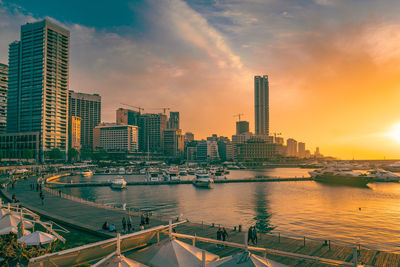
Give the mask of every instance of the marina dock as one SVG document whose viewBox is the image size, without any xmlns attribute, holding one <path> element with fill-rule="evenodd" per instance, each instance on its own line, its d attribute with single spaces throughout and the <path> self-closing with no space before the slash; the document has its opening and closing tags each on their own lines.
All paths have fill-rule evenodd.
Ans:
<svg viewBox="0 0 400 267">
<path fill-rule="evenodd" d="M 115 236 L 115 234 L 103 231 L 101 227 L 104 221 L 115 224 L 118 230 L 121 230 L 121 219 L 128 212 L 121 209 L 102 207 L 98 205 L 66 198 L 66 195 L 61 197 L 55 193 L 59 190 L 50 191 L 44 188 L 45 202 L 42 207 L 38 192 L 31 190 L 30 185 L 34 181 L 31 177 L 30 179 L 18 181 L 13 189 L 9 187 L 7 190 L 2 190 L 3 195 L 10 199 L 14 193 L 23 206 L 42 216 L 57 222 L 106 238 Z M 267 234 L 260 234 L 257 246 L 282 251 L 336 260 L 345 261 L 350 263 L 353 259 L 354 246 L 350 246 L 340 245 L 332 241 L 327 246 L 324 242 L 323 237 L 319 240 L 299 239 Z M 400 266 L 400 254 L 367 249 L 361 247 L 358 258 L 360 262 L 370 266 Z M 213 226 L 200 223 L 190 222 L 181 225 L 176 228 L 177 233 L 199 236 L 209 238 L 216 238 L 216 232 L 219 226 L 217 223 Z M 330 264 L 292 257 L 284 257 L 271 253 L 267 256 L 272 259 L 291 266 L 331 266 Z M 197 242 L 196 246 L 207 250 L 220 256 L 226 256 L 239 251 L 239 249 L 230 247 L 218 248 L 213 244 Z M 243 243 L 245 229 L 241 232 L 235 231 L 227 228 L 228 234 L 228 241 Z M 167 222 L 168 218 L 162 218 L 153 216 L 150 220 L 150 226 L 146 226 L 146 228 L 168 223 Z M 136 251 L 127 256 L 140 260 L 140 257 L 146 257 L 146 247 L 140 251 Z M 139 213 L 131 213 L 134 220 L 134 228 L 138 230 L 139 220 Z M 181 239 L 191 244 L 191 240 Z"/>
</svg>

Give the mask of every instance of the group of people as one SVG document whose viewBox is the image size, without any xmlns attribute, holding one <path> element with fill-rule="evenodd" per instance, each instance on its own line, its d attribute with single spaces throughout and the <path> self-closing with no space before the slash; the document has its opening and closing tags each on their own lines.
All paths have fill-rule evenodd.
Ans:
<svg viewBox="0 0 400 267">
<path fill-rule="evenodd" d="M 248 242 L 252 241 L 253 244 L 257 244 L 257 231 L 255 226 L 251 226 L 248 231 Z"/>
<path fill-rule="evenodd" d="M 227 241 L 226 240 L 228 236 L 228 234 L 225 228 L 223 227 L 221 230 L 220 226 L 217 232 L 217 240 Z M 222 247 L 219 245 L 217 245 L 217 247 Z"/>
</svg>

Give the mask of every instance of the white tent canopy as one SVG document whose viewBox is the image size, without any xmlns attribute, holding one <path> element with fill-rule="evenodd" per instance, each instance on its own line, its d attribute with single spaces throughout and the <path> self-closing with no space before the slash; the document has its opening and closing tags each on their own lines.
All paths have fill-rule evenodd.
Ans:
<svg viewBox="0 0 400 267">
<path fill-rule="evenodd" d="M 13 227 L 11 226 L 17 227 L 21 220 L 20 217 L 15 214 L 14 214 L 8 213 L 10 214 L 6 214 L 0 218 L 0 230 L 9 227 Z M 33 228 L 33 224 L 30 222 L 26 220 L 24 220 L 24 227 L 27 228 Z"/>
<path fill-rule="evenodd" d="M 94 265 L 97 267 L 97 266 L 100 267 L 147 267 L 149 266 L 140 263 L 131 259 L 129 259 L 125 257 L 122 255 L 116 255 L 116 253 L 113 253 L 113 256 L 109 259 L 105 261 L 98 265 Z"/>
<path fill-rule="evenodd" d="M 288 265 L 281 264 L 259 256 L 253 254 L 249 252 L 241 252 L 241 253 L 233 255 L 226 257 L 214 262 L 207 264 L 207 267 L 217 267 L 215 266 L 222 267 L 236 266 L 245 267 L 284 267 Z"/>
<path fill-rule="evenodd" d="M 56 237 L 53 235 L 39 231 L 36 231 L 28 235 L 26 235 L 18 239 L 17 241 L 29 246 L 35 245 L 46 244 L 51 243 L 56 240 Z"/>
<path fill-rule="evenodd" d="M 168 239 L 160 243 L 160 247 L 157 252 L 155 256 L 150 261 L 151 266 L 159 267 L 168 267 L 191 266 L 195 267 L 198 266 L 202 266 L 202 258 L 203 250 L 173 238 L 174 239 Z M 205 262 L 209 263 L 220 258 L 216 255 L 209 252 L 205 251 Z"/>
<path fill-rule="evenodd" d="M 18 234 L 18 228 L 14 226 L 10 226 L 2 229 L 0 229 L 0 235 L 4 235 L 12 233 L 17 234 Z M 30 234 L 30 231 L 24 230 L 24 235 Z"/>
</svg>

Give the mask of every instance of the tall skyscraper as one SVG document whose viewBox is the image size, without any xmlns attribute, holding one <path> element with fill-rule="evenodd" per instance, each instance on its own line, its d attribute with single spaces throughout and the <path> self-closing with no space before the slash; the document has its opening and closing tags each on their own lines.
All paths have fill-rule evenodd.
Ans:
<svg viewBox="0 0 400 267">
<path fill-rule="evenodd" d="M 179 112 L 170 112 L 170 117 L 168 123 L 168 128 L 171 129 L 180 129 L 180 121 L 179 116 L 180 118 L 179 114 L 180 116 Z"/>
<path fill-rule="evenodd" d="M 9 78 L 7 112 L 7 133 L 40 132 L 40 150 L 48 151 L 54 148 L 58 148 L 62 151 L 67 151 L 68 117 L 69 57 L 69 31 L 47 20 L 43 20 L 33 23 L 28 23 L 21 26 L 21 32 L 20 41 L 15 41 L 9 45 Z"/>
<path fill-rule="evenodd" d="M 254 91 L 255 103 L 254 101 L 255 109 L 255 135 L 269 135 L 269 86 L 268 75 L 261 76 L 255 76 L 254 81 Z"/>
<path fill-rule="evenodd" d="M 305 158 L 306 154 L 305 143 L 303 142 L 299 142 L 298 145 L 298 152 L 297 154 L 299 158 Z"/>
<path fill-rule="evenodd" d="M 236 135 L 239 135 L 246 132 L 249 132 L 249 122 L 247 121 L 237 121 L 236 124 Z"/>
<path fill-rule="evenodd" d="M 7 98 L 8 78 L 8 72 L 9 70 L 8 65 L 0 63 L 0 134 L 1 134 L 5 133 L 6 129 L 7 109 Z"/>
<path fill-rule="evenodd" d="M 287 156 L 290 157 L 297 157 L 297 141 L 291 138 L 290 138 L 288 139 L 287 140 Z"/>
<path fill-rule="evenodd" d="M 183 155 L 184 147 L 184 136 L 182 135 L 182 131 L 179 129 L 168 129 L 164 131 L 163 141 L 164 155 L 174 157 L 179 157 Z"/>
<path fill-rule="evenodd" d="M 101 120 L 101 96 L 97 94 L 89 94 L 70 91 L 69 102 L 69 116 L 75 116 L 81 118 L 81 149 L 93 149 L 93 130 L 96 126 L 100 124 Z"/>
<path fill-rule="evenodd" d="M 139 124 L 140 116 L 140 112 L 134 111 L 129 109 L 119 108 L 116 112 L 116 120 L 117 124 L 124 125 L 131 125 L 138 126 Z"/>
</svg>

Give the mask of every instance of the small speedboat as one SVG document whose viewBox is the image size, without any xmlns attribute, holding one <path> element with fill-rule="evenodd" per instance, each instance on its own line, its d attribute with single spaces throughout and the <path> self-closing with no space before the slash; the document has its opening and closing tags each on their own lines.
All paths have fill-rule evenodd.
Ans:
<svg viewBox="0 0 400 267">
<path fill-rule="evenodd" d="M 226 180 L 227 178 L 224 174 L 224 169 L 220 168 L 216 169 L 212 169 L 210 172 L 211 175 L 210 175 L 212 179 L 217 180 Z"/>
<path fill-rule="evenodd" d="M 153 182 L 157 182 L 161 180 L 161 175 L 159 170 L 157 169 L 149 169 L 146 175 L 147 179 L 147 181 Z"/>
<path fill-rule="evenodd" d="M 122 189 L 126 188 L 127 182 L 122 178 L 124 177 L 119 176 L 118 177 L 112 180 L 111 183 L 111 187 L 115 189 Z"/>
<path fill-rule="evenodd" d="M 164 180 L 167 181 L 178 181 L 182 180 L 180 178 L 179 171 L 175 169 L 172 168 L 168 169 L 168 170 L 164 172 Z"/>
<path fill-rule="evenodd" d="M 214 182 L 212 178 L 211 179 L 207 173 L 208 172 L 199 172 L 195 174 L 197 175 L 196 176 L 192 181 L 193 185 L 198 187 L 211 188 Z"/>
<path fill-rule="evenodd" d="M 188 173 L 186 169 L 182 168 L 179 170 L 179 175 L 182 176 L 187 176 Z"/>
</svg>

